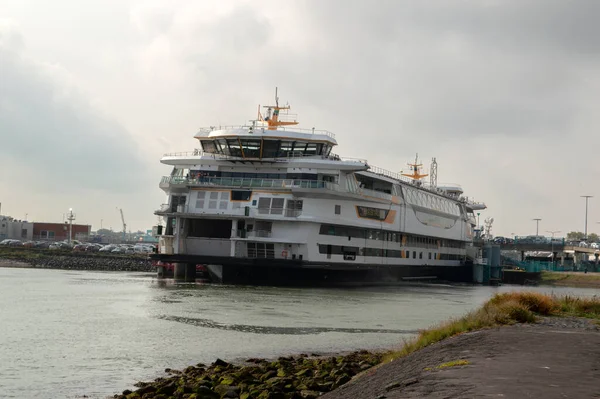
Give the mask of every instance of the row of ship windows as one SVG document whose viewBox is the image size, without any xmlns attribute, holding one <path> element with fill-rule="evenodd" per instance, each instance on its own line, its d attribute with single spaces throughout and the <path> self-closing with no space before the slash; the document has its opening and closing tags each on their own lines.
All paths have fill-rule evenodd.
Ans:
<svg viewBox="0 0 600 399">
<path fill-rule="evenodd" d="M 211 153 L 216 153 L 238 157 L 253 158 L 273 158 L 278 157 L 301 156 L 319 155 L 328 156 L 333 146 L 327 144 L 301 141 L 264 140 L 252 139 L 242 139 L 234 138 L 230 139 L 200 140 L 204 152 Z"/>
<path fill-rule="evenodd" d="M 462 260 L 465 255 L 430 252 L 394 250 L 390 250 L 378 248 L 362 248 L 356 247 L 319 244 L 319 254 L 336 255 L 344 255 L 344 258 L 350 260 L 355 256 L 368 256 L 377 257 L 400 258 L 410 259 L 412 254 L 412 259 L 424 259 L 424 254 L 427 254 L 427 259 L 450 260 Z"/>
<path fill-rule="evenodd" d="M 429 248 L 436 248 L 440 247 L 451 248 L 465 248 L 465 243 L 460 241 L 441 239 L 404 234 L 382 230 L 360 228 L 347 226 L 321 224 L 319 234 L 345 237 L 352 238 L 366 239 L 386 241 L 401 243 L 407 246 L 415 246 Z"/>
<path fill-rule="evenodd" d="M 284 209 L 284 202 L 286 205 L 286 210 L 302 211 L 303 201 L 290 199 L 286 202 L 284 198 L 261 197 L 258 200 L 259 213 L 263 213 L 282 214 Z M 204 209 L 206 205 L 208 209 L 217 209 L 224 210 L 228 209 L 228 204 L 230 196 L 228 191 L 214 192 L 198 191 L 195 205 L 196 209 Z M 249 201 L 251 197 L 251 191 L 232 191 L 232 200 L 237 201 Z M 256 207 L 257 201 L 252 199 L 252 205 Z"/>
<path fill-rule="evenodd" d="M 241 172 L 215 171 L 209 170 L 189 170 L 189 177 L 193 179 L 204 178 L 230 177 L 239 178 L 277 179 L 304 180 L 318 180 L 318 175 L 311 173 L 263 173 Z"/>
</svg>

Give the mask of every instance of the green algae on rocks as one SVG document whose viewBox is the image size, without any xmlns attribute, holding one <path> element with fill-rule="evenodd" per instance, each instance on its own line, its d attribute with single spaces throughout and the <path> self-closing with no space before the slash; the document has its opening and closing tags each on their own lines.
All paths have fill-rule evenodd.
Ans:
<svg viewBox="0 0 600 399">
<path fill-rule="evenodd" d="M 141 382 L 135 385 L 139 388 L 133 392 L 128 390 L 119 395 L 115 395 L 114 399 L 212 399 L 229 398 L 252 399 L 311 399 L 333 390 L 349 381 L 355 375 L 380 363 L 383 355 L 366 351 L 359 351 L 347 355 L 334 357 L 310 357 L 306 355 L 282 357 L 274 361 L 262 359 L 248 359 L 247 365 L 235 365 L 219 359 L 208 367 L 202 364 L 188 367 L 184 371 L 166 370 L 172 376 L 157 379 L 153 382 Z"/>
</svg>

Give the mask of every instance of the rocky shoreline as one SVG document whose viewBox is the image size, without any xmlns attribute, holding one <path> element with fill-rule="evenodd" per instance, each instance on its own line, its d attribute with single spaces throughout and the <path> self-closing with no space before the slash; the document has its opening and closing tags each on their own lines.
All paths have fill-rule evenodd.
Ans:
<svg viewBox="0 0 600 399">
<path fill-rule="evenodd" d="M 79 253 L 49 253 L 49 251 L 24 251 L 20 252 L 12 251 L 0 251 L 0 267 L 32 268 L 47 269 L 79 270 L 96 271 L 115 271 L 138 272 L 154 272 L 157 270 L 152 265 L 150 260 L 145 257 L 123 255 L 119 256 Z"/>
<path fill-rule="evenodd" d="M 114 399 L 166 399 L 170 398 L 203 399 L 237 398 L 246 399 L 314 399 L 345 384 L 358 374 L 373 367 L 381 362 L 382 354 L 360 351 L 342 356 L 330 357 L 321 357 L 317 355 L 306 355 L 283 357 L 273 361 L 262 359 L 248 359 L 244 365 L 235 365 L 219 359 L 209 366 L 202 364 L 191 366 L 182 371 L 168 369 L 164 371 L 172 375 L 165 378 L 159 378 L 152 382 L 139 382 L 135 391 L 126 390 L 121 395 L 114 395 Z"/>
<path fill-rule="evenodd" d="M 208 367 L 202 364 L 191 366 L 182 371 L 165 370 L 171 376 L 136 384 L 137 390 L 114 395 L 113 399 L 312 399 L 322 396 L 328 399 L 354 398 L 359 399 L 497 397 L 530 397 L 594 397 L 599 394 L 597 382 L 600 376 L 597 360 L 600 356 L 600 297 L 552 296 L 527 291 L 497 294 L 479 308 L 461 317 L 420 332 L 418 337 L 406 343 L 400 350 L 377 353 L 362 351 L 336 357 L 300 356 L 282 357 L 275 361 L 249 358 L 244 365 L 234 365 L 219 359 Z"/>
</svg>

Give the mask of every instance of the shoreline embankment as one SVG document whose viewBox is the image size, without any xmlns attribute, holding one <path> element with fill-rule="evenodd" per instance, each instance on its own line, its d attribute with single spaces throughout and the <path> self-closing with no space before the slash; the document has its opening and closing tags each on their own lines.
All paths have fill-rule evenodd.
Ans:
<svg viewBox="0 0 600 399">
<path fill-rule="evenodd" d="M 139 272 L 155 272 L 156 268 L 152 266 L 151 261 L 144 255 L 111 255 L 99 253 L 77 252 L 52 250 L 0 248 L 0 267 L 15 268 L 29 268 L 96 271 L 116 271 Z"/>
<path fill-rule="evenodd" d="M 597 383 L 600 377 L 597 361 L 600 355 L 600 297 L 580 298 L 569 296 L 559 297 L 530 292 L 514 292 L 496 295 L 478 309 L 458 318 L 422 332 L 399 350 L 380 353 L 361 351 L 342 356 L 322 357 L 306 355 L 283 357 L 276 360 L 252 359 L 237 365 L 218 360 L 209 366 L 199 364 L 180 371 L 166 369 L 168 375 L 149 382 L 138 382 L 136 390 L 114 395 L 114 399 L 200 399 L 205 398 L 276 399 L 308 399 L 320 397 L 327 399 L 355 398 L 360 399 L 475 397 L 503 396 L 510 397 L 542 397 L 593 397 L 599 393 Z"/>
<path fill-rule="evenodd" d="M 578 288 L 596 288 L 600 289 L 600 273 L 596 272 L 555 272 L 543 271 L 541 275 L 540 285 L 549 286 L 571 287 Z"/>
</svg>

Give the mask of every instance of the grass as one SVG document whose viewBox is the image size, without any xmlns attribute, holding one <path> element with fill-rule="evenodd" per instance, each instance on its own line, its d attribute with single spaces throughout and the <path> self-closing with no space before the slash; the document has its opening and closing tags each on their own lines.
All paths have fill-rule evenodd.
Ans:
<svg viewBox="0 0 600 399">
<path fill-rule="evenodd" d="M 565 286 L 596 287 L 600 288 L 600 273 L 588 272 L 589 273 L 575 272 L 556 272 L 542 271 L 540 284 L 544 284 L 561 286 Z"/>
<path fill-rule="evenodd" d="M 469 313 L 462 317 L 445 322 L 431 329 L 421 331 L 415 339 L 405 342 L 404 347 L 398 351 L 390 352 L 384 356 L 383 362 L 387 362 L 404 356 L 442 340 L 462 333 L 505 325 L 512 325 L 518 323 L 534 323 L 538 316 L 556 316 L 560 317 L 573 316 L 590 318 L 600 320 L 600 297 L 596 296 L 589 298 L 581 298 L 570 296 L 554 296 L 532 292 L 512 292 L 508 293 L 497 294 L 478 309 Z"/>
<path fill-rule="evenodd" d="M 461 366 L 469 365 L 470 363 L 469 361 L 464 359 L 459 359 L 461 360 L 456 360 L 447 362 L 439 365 L 433 368 L 427 367 L 423 370 L 427 371 L 430 371 L 434 369 L 442 369 Z"/>
</svg>

